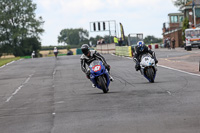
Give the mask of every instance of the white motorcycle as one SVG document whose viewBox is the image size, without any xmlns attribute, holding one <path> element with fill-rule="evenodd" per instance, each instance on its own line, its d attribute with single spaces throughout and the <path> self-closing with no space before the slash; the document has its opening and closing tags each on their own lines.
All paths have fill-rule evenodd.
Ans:
<svg viewBox="0 0 200 133">
<path fill-rule="evenodd" d="M 155 63 L 155 61 L 150 54 L 144 54 L 143 56 L 142 54 L 140 65 L 140 71 L 143 76 L 147 79 L 148 79 L 149 82 L 153 83 L 155 79 L 156 75 L 157 67 Z"/>
</svg>

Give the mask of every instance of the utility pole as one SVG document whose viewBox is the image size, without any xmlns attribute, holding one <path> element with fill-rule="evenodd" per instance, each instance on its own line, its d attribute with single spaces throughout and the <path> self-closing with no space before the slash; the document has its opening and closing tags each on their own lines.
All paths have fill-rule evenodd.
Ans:
<svg viewBox="0 0 200 133">
<path fill-rule="evenodd" d="M 195 10 L 195 6 L 194 6 L 193 10 L 194 14 L 193 12 L 194 16 L 194 27 L 196 27 L 196 15 Z"/>
</svg>

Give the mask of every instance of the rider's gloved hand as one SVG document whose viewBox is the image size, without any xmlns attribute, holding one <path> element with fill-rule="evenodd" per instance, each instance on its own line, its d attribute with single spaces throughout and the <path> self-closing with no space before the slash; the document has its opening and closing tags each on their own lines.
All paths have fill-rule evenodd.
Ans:
<svg viewBox="0 0 200 133">
<path fill-rule="evenodd" d="M 137 62 L 138 62 L 137 58 L 133 58 L 134 61 Z"/>
<path fill-rule="evenodd" d="M 155 58 L 155 64 L 159 63 L 158 62 L 157 58 L 156 60 Z"/>
<path fill-rule="evenodd" d="M 104 65 L 107 70 L 110 71 L 110 65 L 106 64 Z"/>
</svg>

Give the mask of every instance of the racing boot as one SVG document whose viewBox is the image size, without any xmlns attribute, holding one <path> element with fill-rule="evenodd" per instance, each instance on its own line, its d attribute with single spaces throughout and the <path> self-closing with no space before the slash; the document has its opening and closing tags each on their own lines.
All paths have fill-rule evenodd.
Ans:
<svg viewBox="0 0 200 133">
<path fill-rule="evenodd" d="M 140 64 L 138 62 L 135 66 L 136 71 L 140 70 Z"/>
<path fill-rule="evenodd" d="M 96 88 L 96 85 L 94 84 L 91 85 L 93 86 L 91 87 Z"/>
<path fill-rule="evenodd" d="M 113 82 L 114 81 L 113 77 L 109 75 L 110 82 L 111 80 Z"/>
</svg>

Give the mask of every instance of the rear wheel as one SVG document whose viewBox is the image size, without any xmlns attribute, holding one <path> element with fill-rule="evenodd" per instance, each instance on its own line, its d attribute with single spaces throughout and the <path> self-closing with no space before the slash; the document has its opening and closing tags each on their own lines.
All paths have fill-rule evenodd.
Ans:
<svg viewBox="0 0 200 133">
<path fill-rule="evenodd" d="M 108 90 L 106 84 L 106 80 L 104 76 L 99 76 L 98 78 L 98 82 L 100 83 L 98 83 L 105 94 L 106 92 L 107 94 Z"/>
</svg>

